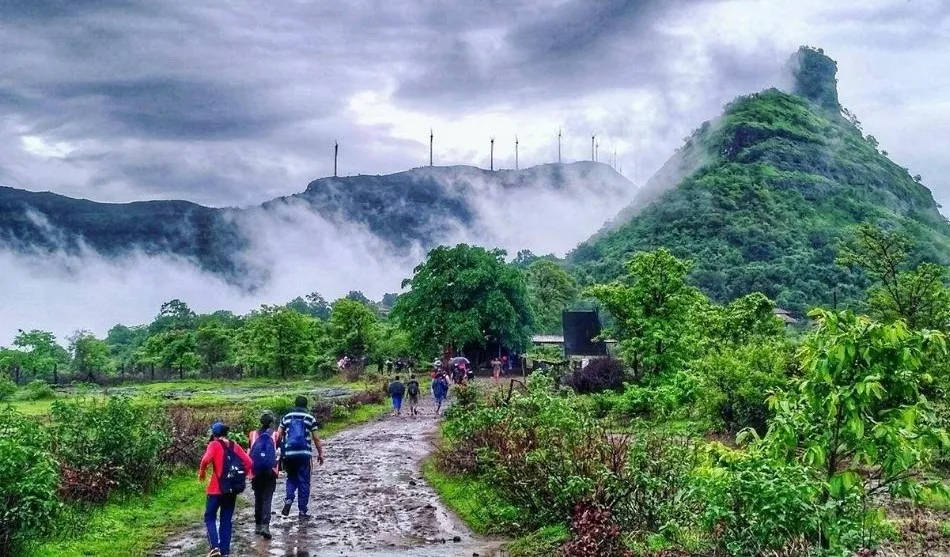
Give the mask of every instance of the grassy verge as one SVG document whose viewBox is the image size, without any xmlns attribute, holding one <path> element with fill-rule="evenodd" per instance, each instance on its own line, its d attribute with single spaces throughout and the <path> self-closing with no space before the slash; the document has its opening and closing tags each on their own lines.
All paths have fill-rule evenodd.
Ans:
<svg viewBox="0 0 950 557">
<path fill-rule="evenodd" d="M 446 474 L 438 470 L 433 460 L 430 459 L 423 464 L 423 476 L 439 495 L 441 500 L 464 522 L 475 532 L 483 535 L 492 534 L 509 534 L 520 529 L 519 523 L 520 509 L 506 502 L 489 482 L 470 476 L 455 476 Z M 506 545 L 506 550 L 511 557 L 545 557 L 554 554 L 562 544 L 570 538 L 566 525 L 555 525 L 546 527 L 518 538 Z"/>
<path fill-rule="evenodd" d="M 204 487 L 197 484 L 194 471 L 182 470 L 177 472 L 154 493 L 148 496 L 127 497 L 113 501 L 83 517 L 81 531 L 64 533 L 57 538 L 33 547 L 28 555 L 36 557 L 53 555 L 67 557 L 145 555 L 157 546 L 172 533 L 186 526 L 194 526 L 200 523 L 205 504 Z M 327 437 L 347 427 L 370 421 L 383 414 L 389 407 L 386 403 L 360 406 L 343 420 L 328 423 L 321 431 L 322 437 Z"/>
</svg>

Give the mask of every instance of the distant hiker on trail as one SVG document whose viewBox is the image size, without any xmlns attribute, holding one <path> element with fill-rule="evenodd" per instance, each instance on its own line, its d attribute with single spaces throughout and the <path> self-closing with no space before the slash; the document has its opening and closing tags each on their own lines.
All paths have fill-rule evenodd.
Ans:
<svg viewBox="0 0 950 557">
<path fill-rule="evenodd" d="M 402 373 L 405 367 L 405 363 L 403 359 L 399 358 L 396 362 L 395 367 L 396 372 L 398 373 Z"/>
<path fill-rule="evenodd" d="M 417 409 L 419 396 L 419 384 L 414 375 L 410 375 L 410 379 L 406 384 L 406 390 L 408 397 L 408 401 L 410 413 L 413 417 L 419 414 Z"/>
<path fill-rule="evenodd" d="M 405 385 L 400 381 L 400 377 L 397 375 L 392 383 L 391 382 L 388 388 L 388 392 L 392 400 L 393 407 L 396 415 L 401 415 L 401 408 L 402 400 L 406 390 Z"/>
<path fill-rule="evenodd" d="M 250 455 L 253 464 L 251 485 L 255 496 L 255 533 L 267 539 L 272 537 L 269 530 L 272 500 L 276 489 L 278 475 L 277 434 L 271 427 L 275 418 L 269 413 L 264 413 L 260 419 L 261 426 L 259 430 L 252 431 L 249 435 Z"/>
<path fill-rule="evenodd" d="M 253 462 L 240 445 L 228 439 L 229 427 L 217 421 L 211 428 L 211 439 L 201 460 L 198 471 L 198 481 L 204 484 L 208 467 L 213 468 L 206 492 L 206 508 L 204 516 L 208 539 L 211 549 L 209 557 L 229 556 L 232 533 L 232 522 L 237 496 L 246 488 L 246 477 L 252 472 Z"/>
<path fill-rule="evenodd" d="M 502 364 L 503 366 L 501 359 L 496 358 L 491 361 L 493 377 L 493 381 L 496 385 L 499 382 L 502 370 Z"/>
<path fill-rule="evenodd" d="M 299 517 L 303 519 L 309 518 L 308 510 L 313 450 L 317 449 L 317 461 L 321 466 L 324 462 L 322 444 L 318 435 L 316 420 L 307 410 L 307 398 L 299 395 L 295 401 L 295 407 L 282 418 L 278 434 L 283 443 L 282 459 L 287 478 L 285 503 L 281 512 L 282 516 L 289 516 L 296 494 Z"/>
<path fill-rule="evenodd" d="M 392 360 L 387 358 L 386 362 L 385 362 L 387 374 L 391 374 L 393 370 L 393 364 Z"/>
<path fill-rule="evenodd" d="M 432 389 L 434 398 L 436 405 L 436 415 L 438 416 L 440 412 L 442 404 L 446 400 L 449 388 L 449 382 L 445 374 L 440 373 L 432 382 Z"/>
</svg>

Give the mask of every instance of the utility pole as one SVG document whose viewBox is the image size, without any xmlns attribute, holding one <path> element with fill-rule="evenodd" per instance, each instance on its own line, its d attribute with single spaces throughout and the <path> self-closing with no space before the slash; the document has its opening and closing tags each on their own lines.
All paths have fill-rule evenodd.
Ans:
<svg viewBox="0 0 950 557">
<path fill-rule="evenodd" d="M 560 127 L 559 126 L 558 135 L 558 161 L 559 165 L 562 161 L 561 152 L 561 150 L 562 132 Z"/>
<path fill-rule="evenodd" d="M 493 171 L 493 159 L 494 141 L 494 137 L 491 137 L 490 142 L 490 170 Z"/>
<path fill-rule="evenodd" d="M 335 141 L 334 152 L 334 177 L 338 177 L 338 159 L 339 145 L 337 141 Z"/>
<path fill-rule="evenodd" d="M 596 134 L 591 135 L 591 159 L 592 161 L 596 161 L 595 145 L 595 140 Z"/>
<path fill-rule="evenodd" d="M 595 155 L 594 159 L 595 163 L 598 159 L 599 153 L 599 142 L 597 142 L 595 148 Z"/>
<path fill-rule="evenodd" d="M 434 166 L 433 165 L 433 148 L 434 136 L 433 131 L 430 127 L 430 167 Z"/>
<path fill-rule="evenodd" d="M 519 168 L 519 143 L 517 135 L 516 134 L 515 143 L 515 167 L 517 171 Z"/>
</svg>

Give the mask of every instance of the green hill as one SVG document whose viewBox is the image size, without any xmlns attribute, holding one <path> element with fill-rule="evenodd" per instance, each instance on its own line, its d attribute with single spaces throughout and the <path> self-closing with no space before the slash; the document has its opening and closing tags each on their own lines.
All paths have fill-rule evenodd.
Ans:
<svg viewBox="0 0 950 557">
<path fill-rule="evenodd" d="M 847 303 L 860 298 L 867 285 L 867 278 L 834 264 L 841 241 L 858 223 L 873 222 L 901 228 L 916 241 L 915 259 L 946 262 L 950 254 L 950 224 L 940 213 L 930 191 L 906 170 L 879 152 L 874 136 L 864 136 L 856 119 L 838 105 L 835 79 L 836 63 L 818 50 L 802 47 L 789 63 L 794 77 L 794 95 L 774 89 L 735 99 L 716 123 L 705 122 L 644 189 L 632 205 L 602 231 L 579 247 L 568 257 L 587 282 L 611 280 L 621 275 L 623 265 L 635 251 L 667 247 L 676 255 L 696 262 L 690 279 L 716 300 L 725 301 L 757 290 L 765 293 L 782 306 L 800 313 L 815 304 Z"/>
</svg>

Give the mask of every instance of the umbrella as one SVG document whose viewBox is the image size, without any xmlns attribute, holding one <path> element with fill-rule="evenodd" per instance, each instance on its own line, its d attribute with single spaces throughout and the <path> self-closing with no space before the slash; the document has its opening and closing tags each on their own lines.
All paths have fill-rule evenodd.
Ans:
<svg viewBox="0 0 950 557">
<path fill-rule="evenodd" d="M 457 363 L 464 362 L 468 366 L 471 362 L 467 358 L 463 357 L 455 357 L 450 360 L 450 363 L 453 365 L 459 364 Z"/>
</svg>

